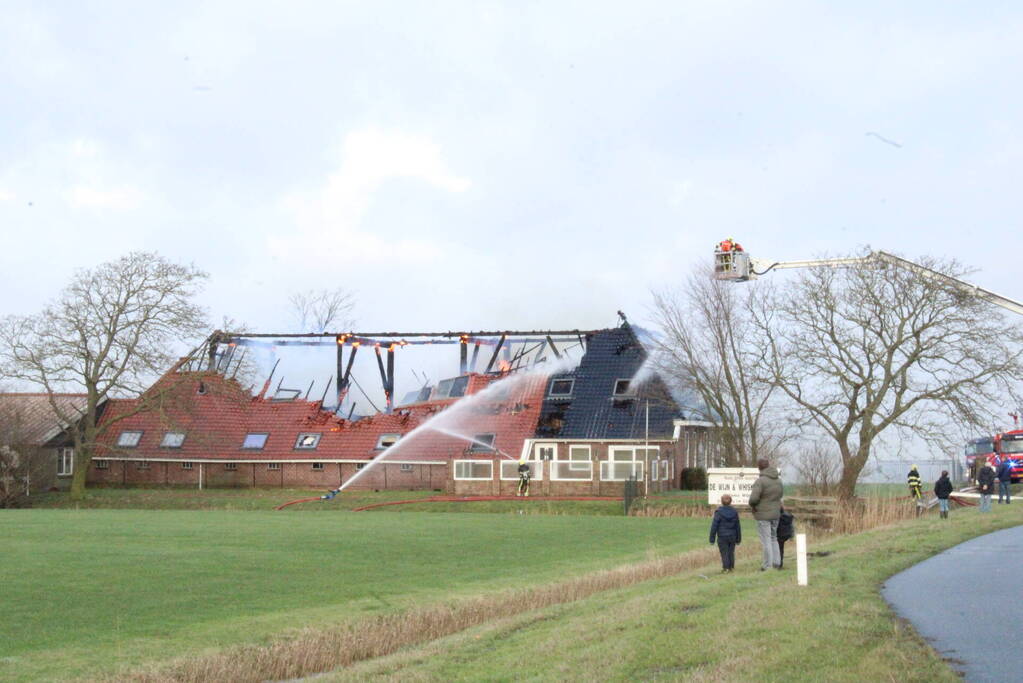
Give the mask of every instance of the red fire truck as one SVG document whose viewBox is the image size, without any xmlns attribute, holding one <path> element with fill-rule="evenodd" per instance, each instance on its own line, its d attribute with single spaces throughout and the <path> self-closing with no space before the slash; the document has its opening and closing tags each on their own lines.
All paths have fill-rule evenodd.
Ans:
<svg viewBox="0 0 1023 683">
<path fill-rule="evenodd" d="M 965 453 L 967 471 L 973 472 L 973 464 L 978 459 L 989 464 L 996 470 L 1003 460 L 1010 459 L 1013 463 L 1013 483 L 1023 478 L 1023 429 L 1015 429 L 1003 433 L 999 433 L 992 437 L 985 437 L 971 440 L 966 444 Z"/>
<path fill-rule="evenodd" d="M 1016 482 L 1023 478 L 1023 430 L 1015 429 L 996 435 L 993 440 L 997 463 L 1000 463 L 1009 458 L 1013 463 L 1012 481 Z"/>
</svg>

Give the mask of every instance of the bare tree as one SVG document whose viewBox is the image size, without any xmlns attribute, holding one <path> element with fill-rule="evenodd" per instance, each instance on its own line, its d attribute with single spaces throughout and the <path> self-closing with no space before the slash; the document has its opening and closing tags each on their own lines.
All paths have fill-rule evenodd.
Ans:
<svg viewBox="0 0 1023 683">
<path fill-rule="evenodd" d="M 832 495 L 836 492 L 842 469 L 841 464 L 841 459 L 829 444 L 818 442 L 812 442 L 808 447 L 801 451 L 795 460 L 794 465 L 799 480 L 817 495 L 826 496 Z"/>
<path fill-rule="evenodd" d="M 798 409 L 802 425 L 814 425 L 836 443 L 843 467 L 837 493 L 850 498 L 877 441 L 887 430 L 913 435 L 940 445 L 952 422 L 982 426 L 993 407 L 1017 401 L 1019 381 L 1023 378 L 1023 332 L 992 305 L 939 277 L 928 277 L 884 263 L 851 268 L 818 267 L 804 272 L 791 287 L 768 291 L 752 309 L 764 343 L 766 372 Z M 956 262 L 921 259 L 921 265 L 958 279 L 966 273 Z"/>
<path fill-rule="evenodd" d="M 658 361 L 661 373 L 685 393 L 695 398 L 689 409 L 690 414 L 715 425 L 715 438 L 725 464 L 732 466 L 751 466 L 760 458 L 775 459 L 788 435 L 781 419 L 775 419 L 775 385 L 756 374 L 763 362 L 763 345 L 757 329 L 752 325 L 747 305 L 752 289 L 737 289 L 734 284 L 714 280 L 708 270 L 701 268 L 690 275 L 686 287 L 679 292 L 655 294 L 655 311 L 661 334 L 658 344 Z"/>
<path fill-rule="evenodd" d="M 293 309 L 293 314 L 300 328 L 305 331 L 321 333 L 332 327 L 338 330 L 349 330 L 355 325 L 351 315 L 354 308 L 353 294 L 342 287 L 332 289 L 309 290 L 292 294 L 289 298 L 289 302 Z"/>
<path fill-rule="evenodd" d="M 192 267 L 174 264 L 154 253 L 136 252 L 77 274 L 56 300 L 35 316 L 9 316 L 0 323 L 0 371 L 12 378 L 36 385 L 51 396 L 50 406 L 74 443 L 75 457 L 71 488 L 72 498 L 81 498 L 84 493 L 86 473 L 100 436 L 125 417 L 157 407 L 164 398 L 159 391 L 142 393 L 153 378 L 173 365 L 182 340 L 200 336 L 206 327 L 205 312 L 191 301 L 208 275 Z M 107 398 L 143 394 L 130 410 L 120 411 L 114 420 L 100 420 L 102 407 Z M 55 400 L 52 394 L 73 388 L 86 394 L 85 408 L 77 412 Z"/>
</svg>

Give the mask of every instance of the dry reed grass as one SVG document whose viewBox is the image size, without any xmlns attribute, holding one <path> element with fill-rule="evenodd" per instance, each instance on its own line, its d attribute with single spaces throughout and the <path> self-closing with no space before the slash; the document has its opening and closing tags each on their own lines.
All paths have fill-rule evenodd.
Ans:
<svg viewBox="0 0 1023 683">
<path fill-rule="evenodd" d="M 706 549 L 597 572 L 559 583 L 534 589 L 507 591 L 449 604 L 420 607 L 331 628 L 304 629 L 294 636 L 263 646 L 243 646 L 196 658 L 182 659 L 148 669 L 116 675 L 107 680 L 153 683 L 225 681 L 251 682 L 292 679 L 332 670 L 360 661 L 393 653 L 403 647 L 428 642 L 494 620 L 554 605 L 576 601 L 600 592 L 621 588 L 640 582 L 674 575 L 708 565 L 718 558 L 717 549 Z M 740 548 L 740 557 L 754 552 Z"/>
<path fill-rule="evenodd" d="M 674 505 L 641 505 L 633 506 L 630 510 L 629 516 L 658 518 L 673 517 L 691 518 L 704 517 L 709 518 L 713 516 L 714 508 L 709 506 L 685 505 L 686 504 Z"/>
<path fill-rule="evenodd" d="M 868 497 L 838 503 L 836 513 L 832 519 L 831 532 L 840 535 L 853 534 L 884 526 L 892 525 L 916 517 L 917 511 L 914 501 L 902 498 Z"/>
</svg>

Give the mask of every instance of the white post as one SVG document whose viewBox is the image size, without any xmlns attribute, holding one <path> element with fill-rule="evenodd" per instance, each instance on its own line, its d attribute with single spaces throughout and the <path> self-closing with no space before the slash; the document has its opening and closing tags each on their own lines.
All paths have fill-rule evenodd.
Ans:
<svg viewBox="0 0 1023 683">
<path fill-rule="evenodd" d="M 796 537 L 797 571 L 797 582 L 799 586 L 808 586 L 806 545 L 806 535 L 800 532 Z"/>
<path fill-rule="evenodd" d="M 198 485 L 199 490 L 203 490 L 203 464 L 201 461 L 199 464 L 199 487 Z"/>
</svg>

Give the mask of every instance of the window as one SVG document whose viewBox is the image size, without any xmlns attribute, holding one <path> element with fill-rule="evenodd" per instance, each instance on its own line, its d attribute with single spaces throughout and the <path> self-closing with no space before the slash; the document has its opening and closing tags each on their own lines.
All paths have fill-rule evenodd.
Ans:
<svg viewBox="0 0 1023 683">
<path fill-rule="evenodd" d="M 456 460 L 454 463 L 454 480 L 493 480 L 493 462 L 480 460 Z"/>
<path fill-rule="evenodd" d="M 161 448 L 181 448 L 185 439 L 185 433 L 183 432 L 170 431 L 165 433 L 160 445 Z"/>
<path fill-rule="evenodd" d="M 519 481 L 519 474 L 518 472 L 519 462 L 515 460 L 500 460 L 500 479 L 506 481 L 512 480 Z M 530 468 L 530 476 L 532 480 L 537 481 L 542 480 L 543 472 L 543 463 L 539 461 L 526 461 Z"/>
<path fill-rule="evenodd" d="M 534 458 L 538 460 L 553 460 L 557 458 L 557 444 L 549 444 L 539 443 L 534 445 Z"/>
<path fill-rule="evenodd" d="M 614 388 L 614 396 L 618 397 L 627 396 L 629 395 L 630 383 L 630 379 L 619 379 L 615 381 Z"/>
<path fill-rule="evenodd" d="M 472 452 L 494 452 L 494 448 L 495 434 L 490 433 L 488 434 L 477 434 L 473 436 L 471 445 L 469 449 Z"/>
<path fill-rule="evenodd" d="M 248 433 L 245 437 L 242 447 L 244 449 L 260 450 L 264 447 L 268 437 L 268 433 Z"/>
<path fill-rule="evenodd" d="M 459 377 L 442 380 L 438 383 L 436 391 L 433 396 L 434 399 L 451 398 L 455 398 L 464 396 L 467 388 L 469 378 L 467 374 Z"/>
<path fill-rule="evenodd" d="M 182 462 L 181 465 L 181 469 L 184 470 L 192 470 L 193 468 L 193 463 L 191 462 Z"/>
<path fill-rule="evenodd" d="M 567 452 L 567 458 L 560 460 L 551 463 L 551 472 L 550 476 L 552 480 L 569 481 L 590 481 L 593 477 L 593 466 L 591 460 L 591 447 L 587 445 L 569 445 Z"/>
<path fill-rule="evenodd" d="M 552 381 L 549 392 L 549 397 L 571 397 L 574 387 L 574 379 L 556 379 Z"/>
<path fill-rule="evenodd" d="M 312 463 L 311 467 L 313 471 L 323 471 L 324 469 L 324 463 L 320 462 L 315 462 L 317 463 Z"/>
<path fill-rule="evenodd" d="M 400 471 L 403 472 L 412 472 L 414 468 L 415 467 L 411 464 L 407 463 L 404 463 L 400 465 Z"/>
<path fill-rule="evenodd" d="M 295 449 L 310 450 L 316 449 L 319 441 L 321 437 L 321 433 L 303 433 L 299 434 L 294 447 Z"/>
<path fill-rule="evenodd" d="M 136 464 L 136 470 L 150 470 L 150 461 L 137 461 Z"/>
<path fill-rule="evenodd" d="M 367 465 L 364 463 L 360 463 L 356 465 L 356 470 L 361 470 Z"/>
<path fill-rule="evenodd" d="M 233 471 L 237 470 L 237 463 L 225 463 L 225 470 L 228 471 Z"/>
<path fill-rule="evenodd" d="M 658 457 L 659 447 L 651 447 L 647 450 L 643 447 L 625 446 L 612 446 L 609 450 L 609 457 L 607 461 L 601 462 L 601 481 L 622 481 L 634 477 L 639 480 L 643 479 L 645 474 L 645 465 L 646 459 L 654 460 Z"/>
<path fill-rule="evenodd" d="M 95 460 L 95 468 L 99 470 L 108 470 L 109 468 L 110 462 L 106 460 Z"/>
<path fill-rule="evenodd" d="M 376 450 L 386 450 L 395 444 L 400 438 L 402 434 L 394 433 L 390 433 L 386 434 L 383 434 L 379 437 L 375 447 Z"/>
<path fill-rule="evenodd" d="M 71 476 L 73 472 L 74 449 L 69 447 L 57 448 L 57 476 Z"/>
<path fill-rule="evenodd" d="M 143 434 L 143 431 L 122 431 L 119 436 L 117 442 L 117 447 L 128 448 L 132 448 L 137 447 Z"/>
<path fill-rule="evenodd" d="M 281 470 L 281 464 L 279 463 L 268 463 L 267 465 L 267 469 L 271 471 L 274 471 Z"/>
</svg>

